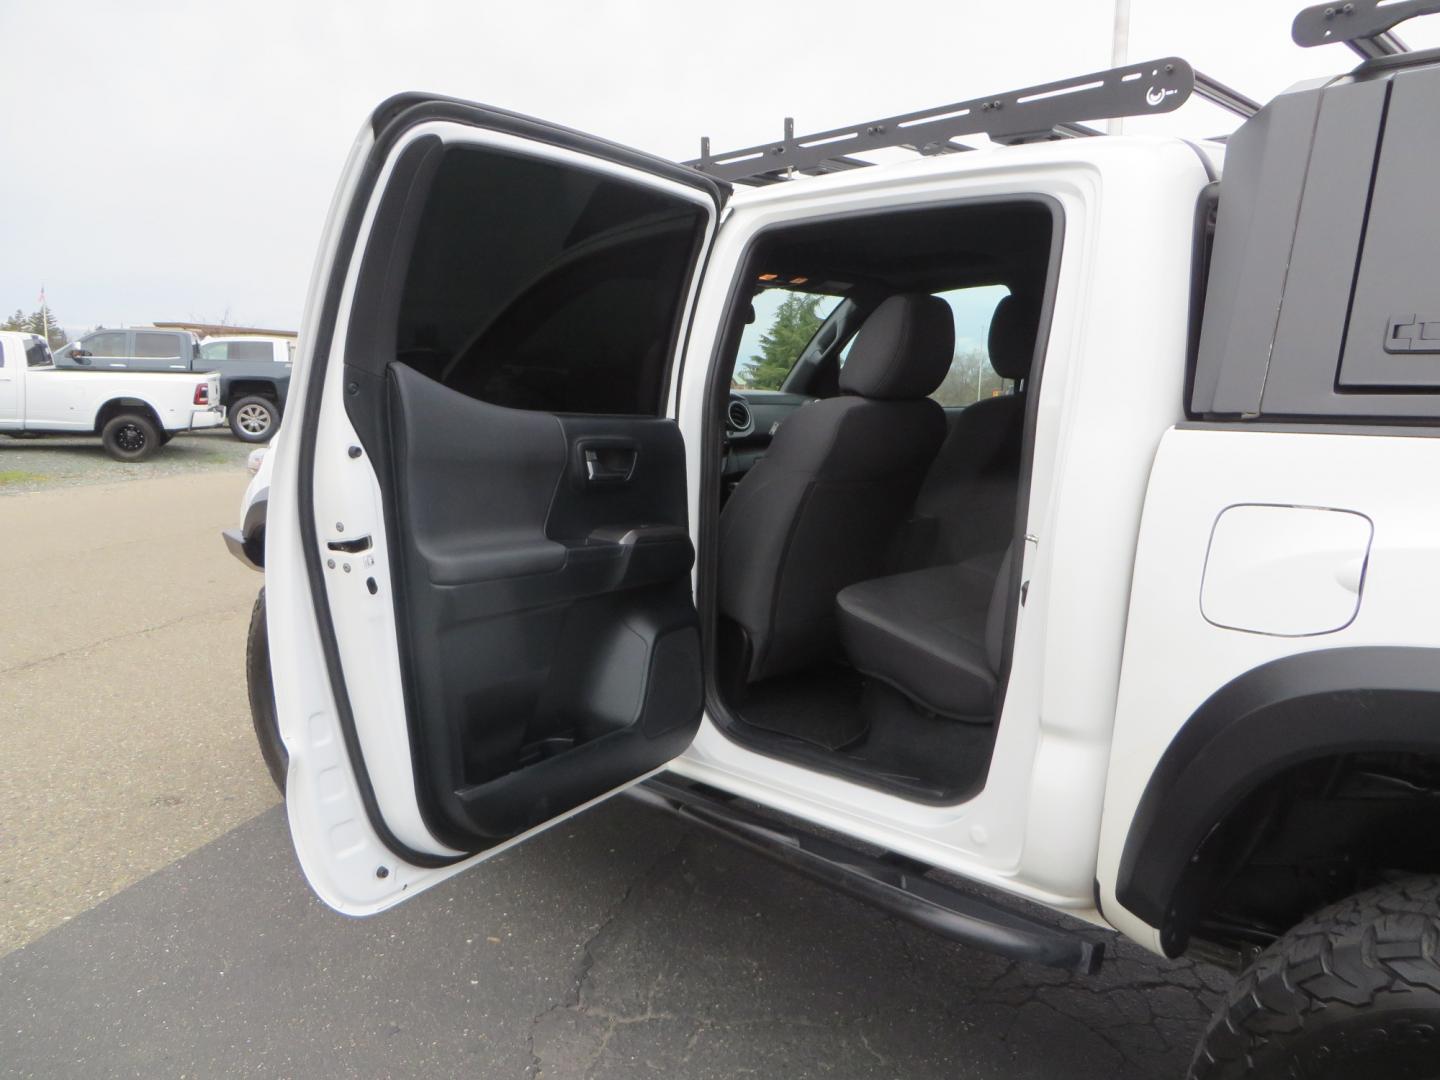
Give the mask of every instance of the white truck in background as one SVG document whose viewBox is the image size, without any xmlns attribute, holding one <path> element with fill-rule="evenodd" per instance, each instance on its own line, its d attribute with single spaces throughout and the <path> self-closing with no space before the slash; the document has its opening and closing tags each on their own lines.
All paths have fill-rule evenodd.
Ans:
<svg viewBox="0 0 1440 1080">
<path fill-rule="evenodd" d="M 94 434 L 100 437 L 107 453 L 116 460 L 129 462 L 144 461 L 179 432 L 223 425 L 218 374 L 105 372 L 57 369 L 47 344 L 39 335 L 0 331 L 0 434 Z"/>
</svg>

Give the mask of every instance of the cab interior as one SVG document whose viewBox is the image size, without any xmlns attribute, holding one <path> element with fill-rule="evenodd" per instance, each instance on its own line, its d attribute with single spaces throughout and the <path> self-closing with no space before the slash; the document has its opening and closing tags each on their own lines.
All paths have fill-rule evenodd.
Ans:
<svg viewBox="0 0 1440 1080">
<path fill-rule="evenodd" d="M 1030 442 L 1028 404 L 1037 380 L 1042 318 L 1055 255 L 1055 212 L 1040 202 L 1014 199 L 842 218 L 770 230 L 753 245 L 711 384 L 714 459 L 704 534 L 716 556 L 702 571 L 701 601 L 710 633 L 710 711 L 728 735 L 754 749 L 928 803 L 962 801 L 982 789 L 994 745 L 1021 586 L 1015 557 Z"/>
</svg>

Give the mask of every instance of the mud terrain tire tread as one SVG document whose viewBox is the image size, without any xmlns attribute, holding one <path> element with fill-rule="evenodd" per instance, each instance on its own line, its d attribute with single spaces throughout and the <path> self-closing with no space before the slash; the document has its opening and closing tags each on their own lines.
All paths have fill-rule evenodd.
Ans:
<svg viewBox="0 0 1440 1080">
<path fill-rule="evenodd" d="M 1440 1076 L 1440 878 L 1420 877 L 1381 886 L 1355 895 L 1313 914 L 1270 946 L 1240 978 L 1218 1010 L 1197 1050 L 1189 1072 L 1190 1080 L 1230 1080 L 1234 1078 L 1383 1076 L 1390 1080 Z"/>
</svg>

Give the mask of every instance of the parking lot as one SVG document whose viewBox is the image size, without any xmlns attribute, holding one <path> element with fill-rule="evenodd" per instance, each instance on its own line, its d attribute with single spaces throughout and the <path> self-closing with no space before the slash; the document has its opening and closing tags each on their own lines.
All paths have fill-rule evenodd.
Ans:
<svg viewBox="0 0 1440 1080">
<path fill-rule="evenodd" d="M 0 495 L 4 495 L 99 484 L 112 484 L 128 480 L 151 479 L 198 472 L 229 471 L 243 489 L 243 464 L 253 447 L 235 440 L 224 428 L 186 434 L 172 441 L 149 461 L 134 464 L 117 462 L 106 457 L 93 437 L 48 437 L 41 439 L 0 438 Z"/>
<path fill-rule="evenodd" d="M 150 464 L 118 467 L 91 441 L 0 444 L 0 590 L 8 617 L 0 628 L 0 801 L 0 1074 L 8 1076 L 231 1076 L 722 1077 L 1179 1077 L 1225 975 L 1189 962 L 1162 963 L 1131 946 L 1113 945 L 1104 971 L 1091 980 L 1005 961 L 941 941 L 620 798 L 386 915 L 358 922 L 329 912 L 313 898 L 295 866 L 278 800 L 253 745 L 242 673 L 245 627 L 259 579 L 227 556 L 217 532 L 235 518 L 249 448 L 219 434 L 178 438 Z"/>
</svg>

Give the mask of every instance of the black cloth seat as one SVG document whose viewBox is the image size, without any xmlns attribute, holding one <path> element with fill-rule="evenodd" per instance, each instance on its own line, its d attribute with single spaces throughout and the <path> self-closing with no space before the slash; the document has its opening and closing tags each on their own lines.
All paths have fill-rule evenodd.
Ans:
<svg viewBox="0 0 1440 1080">
<path fill-rule="evenodd" d="M 743 645 L 736 668 L 742 682 L 752 682 L 806 666 L 836 654 L 835 596 L 846 585 L 879 575 L 895 533 L 911 509 L 923 477 L 945 437 L 943 409 L 928 397 L 944 379 L 954 355 L 954 322 L 946 302 L 928 294 L 902 294 L 885 299 L 862 324 L 839 378 L 840 396 L 817 401 L 799 409 L 779 428 L 766 454 L 743 478 L 721 513 L 718 588 L 718 611 L 740 633 Z"/>
<path fill-rule="evenodd" d="M 987 723 L 993 721 L 998 675 L 1003 660 L 1010 554 L 991 553 L 957 564 L 926 568 L 854 584 L 838 593 L 836 604 L 841 641 L 852 665 L 861 673 L 889 684 L 931 712 L 960 719 Z"/>
</svg>

